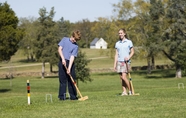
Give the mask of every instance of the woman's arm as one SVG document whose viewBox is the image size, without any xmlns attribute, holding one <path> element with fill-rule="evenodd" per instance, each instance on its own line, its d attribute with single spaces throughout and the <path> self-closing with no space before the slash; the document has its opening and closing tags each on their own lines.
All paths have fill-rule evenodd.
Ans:
<svg viewBox="0 0 186 118">
<path fill-rule="evenodd" d="M 116 66 L 118 58 L 118 53 L 117 48 L 115 52 L 114 65 L 114 70 L 116 70 Z"/>
</svg>

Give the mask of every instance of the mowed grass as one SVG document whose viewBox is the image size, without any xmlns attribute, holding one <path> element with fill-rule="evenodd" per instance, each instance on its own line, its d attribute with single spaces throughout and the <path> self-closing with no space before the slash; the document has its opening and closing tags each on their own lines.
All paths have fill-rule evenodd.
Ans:
<svg viewBox="0 0 186 118">
<path fill-rule="evenodd" d="M 58 88 L 59 86 L 58 77 L 46 77 L 45 79 L 41 79 L 41 77 L 16 77 L 12 79 L 5 79 L 0 76 L 0 118 L 47 118 L 59 118 L 63 117 L 68 118 L 110 118 L 124 118 L 122 117 L 131 118 L 185 118 L 186 116 L 185 110 L 186 104 L 185 98 L 186 94 L 185 89 L 182 88 L 178 89 L 178 83 L 186 84 L 186 76 L 181 79 L 175 79 L 174 76 L 175 70 L 156 70 L 158 71 L 153 71 L 151 75 L 147 75 L 145 71 L 139 71 L 131 72 L 134 88 L 136 93 L 140 93 L 140 96 L 122 96 L 118 95 L 122 92 L 120 81 L 118 74 L 110 72 L 111 73 L 91 73 L 91 77 L 94 81 L 85 83 L 79 82 L 79 88 L 83 96 L 87 96 L 90 98 L 85 101 L 59 101 L 57 97 L 58 95 Z M 19 50 L 12 58 L 8 64 L 4 62 L 0 63 L 0 73 L 6 73 L 10 72 L 14 73 L 25 72 L 41 72 L 41 63 L 31 62 L 26 62 L 26 56 Z M 105 68 L 113 68 L 113 61 L 109 54 L 109 50 L 85 49 L 81 49 L 87 56 L 87 58 L 92 60 L 88 66 L 90 69 Z M 27 92 L 26 81 L 30 79 L 31 93 L 31 105 L 27 105 Z M 136 60 L 132 59 L 132 66 L 142 66 L 146 65 L 146 59 Z M 170 61 L 166 59 L 160 59 L 156 60 L 156 64 L 170 64 Z M 46 94 L 52 94 L 52 102 L 51 104 L 49 97 L 46 103 Z M 46 64 L 45 72 L 49 72 L 49 66 L 50 65 Z M 38 65 L 30 66 L 33 64 L 40 64 Z M 10 67 L 12 66 L 21 66 L 19 67 Z M 57 67 L 54 67 L 54 70 L 57 70 Z M 3 68 L 8 67 L 10 68 Z"/>
<path fill-rule="evenodd" d="M 3 118 L 69 118 L 133 118 L 185 118 L 186 116 L 185 110 L 186 106 L 186 98 L 185 100 L 186 92 L 182 87 L 178 89 L 178 83 L 186 83 L 186 76 L 181 79 L 176 79 L 173 77 L 171 77 L 172 70 L 161 70 L 155 72 L 151 75 L 146 75 L 146 71 L 131 72 L 135 93 L 140 93 L 140 96 L 120 96 L 121 91 L 121 87 L 120 80 L 118 74 L 114 73 L 97 73 L 91 74 L 92 82 L 84 83 L 79 82 L 79 88 L 83 96 L 87 96 L 90 98 L 85 101 L 72 101 L 68 100 L 64 101 L 59 101 L 57 97 L 58 93 L 58 87 L 59 85 L 57 77 L 48 78 L 42 79 L 39 77 L 18 77 L 11 79 L 0 79 L 0 117 Z M 30 80 L 31 94 L 31 105 L 27 105 L 27 80 Z M 52 98 L 53 102 L 51 104 L 49 97 L 46 103 L 46 94 L 52 94 Z"/>
</svg>

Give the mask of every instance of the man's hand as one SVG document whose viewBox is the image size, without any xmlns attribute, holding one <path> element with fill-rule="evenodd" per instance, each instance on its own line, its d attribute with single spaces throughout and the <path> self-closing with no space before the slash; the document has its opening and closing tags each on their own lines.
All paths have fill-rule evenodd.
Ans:
<svg viewBox="0 0 186 118">
<path fill-rule="evenodd" d="M 68 67 L 67 72 L 67 74 L 70 74 L 70 69 Z"/>
<path fill-rule="evenodd" d="M 65 67 L 66 65 L 66 61 L 62 59 L 62 63 Z"/>
</svg>

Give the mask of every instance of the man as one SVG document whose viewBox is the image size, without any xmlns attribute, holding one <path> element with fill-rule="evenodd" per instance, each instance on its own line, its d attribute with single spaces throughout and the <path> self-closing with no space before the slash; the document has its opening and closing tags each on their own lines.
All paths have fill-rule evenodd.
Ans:
<svg viewBox="0 0 186 118">
<path fill-rule="evenodd" d="M 78 50 L 78 46 L 76 42 L 80 40 L 81 39 L 81 35 L 80 31 L 77 30 L 72 33 L 71 37 L 65 37 L 59 42 L 58 46 L 58 52 L 60 56 L 60 60 L 58 65 L 59 69 L 59 94 L 58 96 L 59 100 L 64 100 L 66 99 L 66 95 L 67 81 L 68 83 L 68 90 L 70 97 L 71 100 L 77 100 L 77 94 L 76 89 L 73 82 L 71 80 L 69 74 L 71 75 L 75 82 L 76 77 L 75 74 L 75 67 L 74 60 L 76 56 L 77 58 Z M 66 65 L 67 69 L 65 67 Z"/>
</svg>

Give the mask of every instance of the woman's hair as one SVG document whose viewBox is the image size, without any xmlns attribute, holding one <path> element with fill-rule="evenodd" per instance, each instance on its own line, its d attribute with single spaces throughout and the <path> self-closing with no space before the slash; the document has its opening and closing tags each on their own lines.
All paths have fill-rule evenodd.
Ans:
<svg viewBox="0 0 186 118">
<path fill-rule="evenodd" d="M 119 31 L 123 31 L 125 34 L 125 38 L 129 39 L 128 38 L 127 33 L 125 29 L 124 28 L 120 28 L 122 29 L 119 29 Z"/>
<path fill-rule="evenodd" d="M 81 34 L 79 30 L 77 30 L 72 33 L 72 37 L 74 37 L 76 41 L 80 40 L 81 38 Z"/>
</svg>

